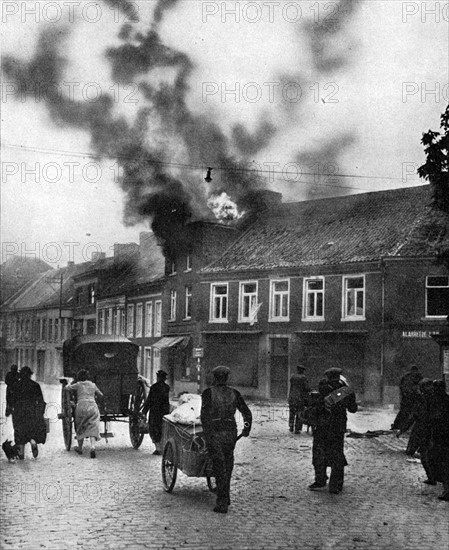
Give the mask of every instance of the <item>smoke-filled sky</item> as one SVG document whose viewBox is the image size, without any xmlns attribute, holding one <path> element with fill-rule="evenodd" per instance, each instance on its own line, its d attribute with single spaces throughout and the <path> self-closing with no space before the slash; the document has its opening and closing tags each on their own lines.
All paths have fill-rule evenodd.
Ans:
<svg viewBox="0 0 449 550">
<path fill-rule="evenodd" d="M 423 161 L 421 134 L 431 128 L 438 131 L 440 116 L 449 100 L 448 48 L 449 14 L 446 4 L 371 0 L 232 2 L 189 0 L 106 0 L 81 2 L 3 2 L 2 121 L 2 262 L 12 253 L 35 255 L 52 264 L 86 260 L 95 249 L 109 253 L 114 242 L 138 241 L 138 232 L 152 227 L 169 249 L 178 243 L 185 220 L 211 215 L 210 207 L 224 191 L 237 205 L 238 212 L 250 209 L 259 188 L 281 190 L 285 200 L 300 200 L 421 184 L 414 171 Z M 210 166 L 212 182 L 203 181 Z"/>
</svg>

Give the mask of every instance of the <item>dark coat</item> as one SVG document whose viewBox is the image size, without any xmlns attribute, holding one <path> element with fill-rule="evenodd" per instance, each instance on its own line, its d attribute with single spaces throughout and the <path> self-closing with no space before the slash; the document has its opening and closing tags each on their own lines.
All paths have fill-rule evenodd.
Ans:
<svg viewBox="0 0 449 550">
<path fill-rule="evenodd" d="M 435 480 L 445 483 L 449 483 L 449 396 L 443 390 L 435 392 L 431 401 L 429 409 L 430 439 L 428 450 L 428 459 L 430 463 L 430 467 L 435 476 Z"/>
<path fill-rule="evenodd" d="M 44 418 L 44 414 L 46 406 L 40 386 L 38 383 L 27 377 L 21 379 L 13 386 L 12 403 L 12 416 L 15 440 L 15 444 L 22 445 L 28 443 L 32 438 L 38 443 L 45 443 L 46 439 L 46 426 Z"/>
<path fill-rule="evenodd" d="M 289 405 L 298 406 L 304 406 L 306 405 L 310 389 L 307 379 L 305 375 L 297 374 L 293 374 L 290 379 L 290 390 L 288 398 Z"/>
<path fill-rule="evenodd" d="M 314 414 L 315 421 L 313 437 L 313 463 L 322 465 L 325 461 L 326 466 L 343 466 L 347 464 L 344 454 L 344 436 L 347 424 L 347 411 L 354 413 L 358 410 L 354 392 L 334 405 L 330 409 L 326 406 L 325 397 L 338 387 L 346 386 L 342 381 L 334 385 L 325 380 L 321 380 L 319 387 L 320 394 L 314 406 L 315 409 Z"/>
<path fill-rule="evenodd" d="M 162 430 L 163 416 L 170 413 L 169 393 L 170 387 L 163 381 L 158 381 L 150 387 L 150 389 L 145 409 L 149 411 L 149 433 L 152 440 L 155 443 L 160 441 L 162 437 Z"/>
</svg>

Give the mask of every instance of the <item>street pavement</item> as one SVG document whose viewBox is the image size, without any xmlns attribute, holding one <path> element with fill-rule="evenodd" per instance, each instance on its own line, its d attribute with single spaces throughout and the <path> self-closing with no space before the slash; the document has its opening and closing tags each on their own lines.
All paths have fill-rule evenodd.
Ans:
<svg viewBox="0 0 449 550">
<path fill-rule="evenodd" d="M 313 480 L 311 457 L 312 435 L 305 433 L 298 435 L 289 433 L 287 425 L 288 408 L 281 403 L 249 403 L 254 415 L 254 426 L 250 437 L 238 441 L 231 494 L 232 504 L 227 515 L 213 513 L 214 495 L 209 492 L 204 478 L 189 478 L 180 472 L 173 493 L 164 492 L 161 480 L 161 457 L 152 454 L 154 447 L 147 434 L 140 449 L 136 451 L 130 445 L 127 424 L 111 423 L 115 438 L 98 443 L 97 459 L 90 459 L 88 451 L 82 456 L 65 450 L 60 421 L 56 420 L 61 390 L 55 386 L 43 386 L 51 428 L 46 445 L 40 447 L 39 458 L 33 460 L 28 444 L 25 460 L 10 465 L 3 454 L 0 459 L 2 488 L 1 521 L 1 549 L 108 550 L 170 549 L 251 550 L 302 549 L 309 550 L 408 550 L 449 550 L 449 505 L 437 499 L 442 486 L 430 487 L 422 483 L 426 476 L 418 459 L 409 459 L 404 453 L 406 438 L 397 439 L 392 433 L 371 438 L 346 438 L 346 454 L 348 461 L 344 490 L 337 496 L 325 490 L 311 492 L 306 488 Z M 393 409 L 364 409 L 350 416 L 348 428 L 361 433 L 371 430 L 388 430 L 395 415 Z M 11 420 L 1 417 L 1 441 L 11 434 Z M 4 415 L 4 384 L 1 384 L 1 411 Z"/>
</svg>

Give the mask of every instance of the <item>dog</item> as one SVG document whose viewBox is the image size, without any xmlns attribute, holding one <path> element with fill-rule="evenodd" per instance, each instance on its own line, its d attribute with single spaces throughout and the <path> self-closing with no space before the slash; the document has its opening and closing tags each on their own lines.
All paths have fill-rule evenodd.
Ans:
<svg viewBox="0 0 449 550">
<path fill-rule="evenodd" d="M 2 448 L 9 462 L 15 462 L 17 458 L 18 460 L 19 458 L 19 453 L 17 445 L 12 445 L 12 443 L 10 440 L 6 440 L 2 445 Z"/>
</svg>

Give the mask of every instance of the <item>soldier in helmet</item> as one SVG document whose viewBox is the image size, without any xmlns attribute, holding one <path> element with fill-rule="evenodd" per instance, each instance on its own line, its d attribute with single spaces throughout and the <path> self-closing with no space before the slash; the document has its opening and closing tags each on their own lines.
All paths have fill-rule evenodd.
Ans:
<svg viewBox="0 0 449 550">
<path fill-rule="evenodd" d="M 213 385 L 205 390 L 202 395 L 201 421 L 209 455 L 211 456 L 217 488 L 217 499 L 214 512 L 221 513 L 227 513 L 230 502 L 230 484 L 234 462 L 234 450 L 237 439 L 237 426 L 235 418 L 236 409 L 242 414 L 244 423 L 243 436 L 247 437 L 251 431 L 252 415 L 241 394 L 236 390 L 227 385 L 230 369 L 224 366 L 218 366 L 212 370 L 213 378 Z"/>
<path fill-rule="evenodd" d="M 346 410 L 354 414 L 357 410 L 357 405 L 354 393 L 342 379 L 342 370 L 338 368 L 330 368 L 325 373 L 326 377 L 319 382 L 319 397 L 315 406 L 316 423 L 313 436 L 312 460 L 315 472 L 315 481 L 309 486 L 310 490 L 325 488 L 327 481 L 327 467 L 331 466 L 331 473 L 329 483 L 329 493 L 339 494 L 343 488 L 344 476 L 344 468 L 347 464 L 344 452 L 344 437 L 346 429 L 347 417 Z"/>
</svg>

